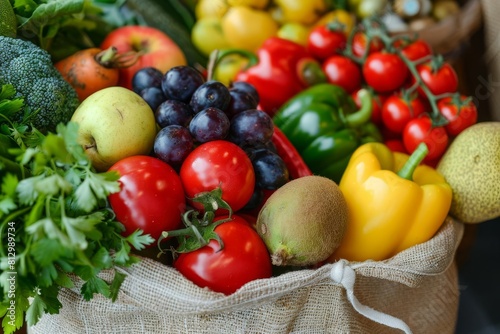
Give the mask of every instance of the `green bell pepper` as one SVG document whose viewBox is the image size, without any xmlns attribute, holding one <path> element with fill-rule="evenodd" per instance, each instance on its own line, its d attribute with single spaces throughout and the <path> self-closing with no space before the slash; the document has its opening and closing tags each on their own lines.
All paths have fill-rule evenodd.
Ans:
<svg viewBox="0 0 500 334">
<path fill-rule="evenodd" d="M 369 142 L 382 142 L 382 137 L 376 126 L 371 122 L 372 100 L 370 94 L 363 90 L 360 96 L 362 106 L 359 110 L 351 96 L 341 87 L 328 83 L 321 83 L 304 90 L 286 102 L 277 112 L 273 118 L 274 123 L 287 137 L 295 147 L 314 174 L 327 177 L 339 183 L 345 169 L 353 152 L 362 144 Z"/>
</svg>

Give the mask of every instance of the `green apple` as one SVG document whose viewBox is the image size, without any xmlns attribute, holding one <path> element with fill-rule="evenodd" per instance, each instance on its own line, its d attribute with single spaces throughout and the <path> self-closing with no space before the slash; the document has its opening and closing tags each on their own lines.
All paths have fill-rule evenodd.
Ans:
<svg viewBox="0 0 500 334">
<path fill-rule="evenodd" d="M 70 120 L 79 124 L 78 141 L 83 147 L 93 166 L 98 171 L 105 171 L 116 162 L 126 157 L 134 155 L 149 154 L 152 150 L 157 131 L 156 123 L 153 111 L 147 103 L 136 93 L 126 88 L 116 86 L 100 90 L 86 98 L 75 111 Z"/>
</svg>

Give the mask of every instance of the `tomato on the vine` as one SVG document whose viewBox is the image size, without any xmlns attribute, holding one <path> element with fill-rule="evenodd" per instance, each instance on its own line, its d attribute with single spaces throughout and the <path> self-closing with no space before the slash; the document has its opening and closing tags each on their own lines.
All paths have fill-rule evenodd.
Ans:
<svg viewBox="0 0 500 334">
<path fill-rule="evenodd" d="M 401 133 L 408 122 L 414 118 L 425 112 L 425 105 L 419 97 L 406 97 L 399 94 L 394 94 L 387 98 L 382 107 L 381 115 L 384 126 L 391 131 L 397 133 Z"/>
<path fill-rule="evenodd" d="M 185 159 L 180 169 L 180 177 L 186 194 L 190 199 L 203 192 L 208 192 L 220 187 L 222 191 L 222 198 L 232 209 L 235 212 L 244 207 L 251 197 L 253 193 L 255 184 L 255 173 L 251 162 L 245 151 L 235 144 L 229 141 L 223 140 L 217 140 L 204 143 L 193 150 Z M 192 204 L 197 208 L 200 208 L 197 202 Z"/>
<path fill-rule="evenodd" d="M 190 252 L 180 254 L 174 262 L 174 267 L 189 280 L 201 287 L 207 287 L 213 291 L 220 292 L 228 295 L 233 293 L 243 285 L 253 280 L 272 277 L 272 266 L 270 256 L 265 243 L 251 225 L 240 216 L 233 214 L 230 221 L 224 222 L 214 228 L 214 232 L 221 238 L 223 248 L 218 242 L 212 238 L 206 246 Z M 222 216 L 215 219 L 215 221 L 228 218 L 226 216 Z"/>
<path fill-rule="evenodd" d="M 465 129 L 477 122 L 478 114 L 477 108 L 471 98 L 461 95 L 460 94 L 459 98 L 447 97 L 438 100 L 437 107 L 440 113 L 449 123 L 444 127 L 450 136 L 456 136 Z"/>
<path fill-rule="evenodd" d="M 344 56 L 339 55 L 335 55 L 328 58 L 323 62 L 322 67 L 323 71 L 327 78 L 328 82 L 338 85 L 345 89 L 349 94 L 361 88 L 362 76 L 361 71 L 359 65 L 349 58 Z"/>
<path fill-rule="evenodd" d="M 435 65 L 431 62 L 427 62 L 416 66 L 416 69 L 424 85 L 426 85 L 430 92 L 435 95 L 439 95 L 447 93 L 453 93 L 457 91 L 459 82 L 457 73 L 449 63 L 443 63 L 439 65 Z M 419 93 L 423 96 L 425 96 L 424 91 L 419 86 Z"/>
<path fill-rule="evenodd" d="M 340 28 L 336 29 L 328 24 L 324 25 L 317 26 L 311 30 L 308 36 L 307 43 L 307 48 L 311 55 L 317 59 L 321 61 L 333 55 L 340 53 L 344 49 L 347 42 L 347 38 L 344 32 Z"/>
<path fill-rule="evenodd" d="M 185 195 L 180 178 L 174 169 L 166 163 L 156 158 L 148 156 L 131 156 L 121 160 L 110 167 L 109 171 L 117 171 L 120 175 L 119 181 L 121 188 L 119 192 L 111 194 L 108 198 L 111 206 L 116 215 L 116 219 L 125 226 L 125 235 L 129 235 L 138 229 L 143 230 L 145 234 L 150 234 L 154 239 L 158 239 L 162 232 L 175 229 L 181 227 L 181 214 L 185 208 Z"/>
<path fill-rule="evenodd" d="M 408 60 L 412 61 L 416 61 L 433 54 L 432 47 L 425 40 L 421 39 L 417 39 L 409 44 L 402 48 L 401 52 Z"/>
<path fill-rule="evenodd" d="M 422 141 L 428 146 L 428 153 L 424 160 L 425 162 L 434 161 L 440 158 L 446 150 L 448 145 L 449 139 L 448 135 L 444 127 L 440 126 L 434 126 L 431 118 L 425 114 L 417 118 L 410 120 L 403 131 L 403 142 L 407 151 L 411 154 Z"/>
<path fill-rule="evenodd" d="M 408 77 L 409 73 L 408 68 L 402 59 L 397 54 L 385 52 L 376 52 L 369 55 L 363 65 L 362 70 L 366 83 L 373 88 L 376 92 L 383 93 L 394 91 L 402 86 Z"/>
<path fill-rule="evenodd" d="M 380 38 L 376 37 L 372 38 L 369 45 L 368 52 L 367 49 L 367 42 L 368 38 L 364 32 L 359 31 L 354 34 L 352 39 L 351 46 L 351 50 L 353 54 L 358 57 L 363 57 L 367 51 L 369 55 L 370 54 L 383 50 L 384 46 L 383 42 Z"/>
</svg>

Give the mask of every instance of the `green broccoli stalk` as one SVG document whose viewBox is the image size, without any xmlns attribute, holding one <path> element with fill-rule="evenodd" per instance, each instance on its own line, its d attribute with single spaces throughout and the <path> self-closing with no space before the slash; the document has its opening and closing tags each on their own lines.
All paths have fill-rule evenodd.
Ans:
<svg viewBox="0 0 500 334">
<path fill-rule="evenodd" d="M 12 117 L 12 121 L 20 123 L 28 119 L 31 125 L 43 133 L 54 132 L 58 123 L 67 123 L 78 106 L 79 102 L 76 92 L 64 79 L 53 65 L 50 54 L 31 42 L 20 39 L 0 36 L 0 85 L 7 84 L 14 86 L 18 96 L 23 96 L 27 111 L 15 113 Z"/>
</svg>

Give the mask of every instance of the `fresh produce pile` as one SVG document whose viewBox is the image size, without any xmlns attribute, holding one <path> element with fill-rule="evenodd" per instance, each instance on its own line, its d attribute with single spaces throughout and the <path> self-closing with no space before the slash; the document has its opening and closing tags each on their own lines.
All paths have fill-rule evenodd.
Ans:
<svg viewBox="0 0 500 334">
<path fill-rule="evenodd" d="M 343 259 L 351 261 L 383 260 L 433 237 L 448 214 L 472 224 L 498 216 L 498 187 L 500 177 L 498 123 L 477 124 L 477 110 L 470 97 L 460 94 L 456 71 L 421 39 L 407 36 L 392 37 L 383 22 L 375 17 L 355 26 L 347 13 L 344 26 L 336 19 L 343 11 L 330 12 L 324 1 L 310 1 L 306 7 L 294 8 L 291 1 L 275 1 L 284 18 L 305 20 L 315 27 L 305 33 L 303 45 L 278 35 L 288 31 L 276 24 L 266 1 L 224 1 L 224 14 L 214 1 L 197 1 L 195 13 L 203 16 L 190 31 L 195 45 L 197 33 L 216 31 L 219 23 L 234 34 L 244 31 L 234 26 L 250 19 L 253 30 L 249 36 L 226 36 L 244 44 L 229 45 L 219 36 L 199 37 L 199 41 L 218 41 L 219 45 L 208 47 L 206 64 L 193 59 L 164 31 L 144 24 L 142 18 L 118 1 L 36 1 L 23 7 L 16 1 L 0 0 L 6 24 L 0 25 L 0 172 L 0 267 L 0 314 L 4 331 L 10 334 L 26 323 L 33 326 L 44 313 L 57 313 L 62 306 L 57 297 L 59 289 L 73 287 L 76 279 L 84 281 L 80 292 L 87 301 L 98 292 L 114 301 L 126 276 L 115 268 L 132 265 L 146 255 L 175 268 L 196 285 L 229 295 L 250 281 Z M 114 271 L 114 280 L 106 281 L 100 275 L 104 269 Z M 237 65 L 221 79 L 221 72 L 236 58 Z M 222 23 L 207 14 L 212 12 L 224 17 Z M 476 171 L 472 177 L 463 171 L 473 165 Z M 470 144 L 479 137 L 484 145 Z M 36 29 L 43 21 L 45 29 Z"/>
</svg>

